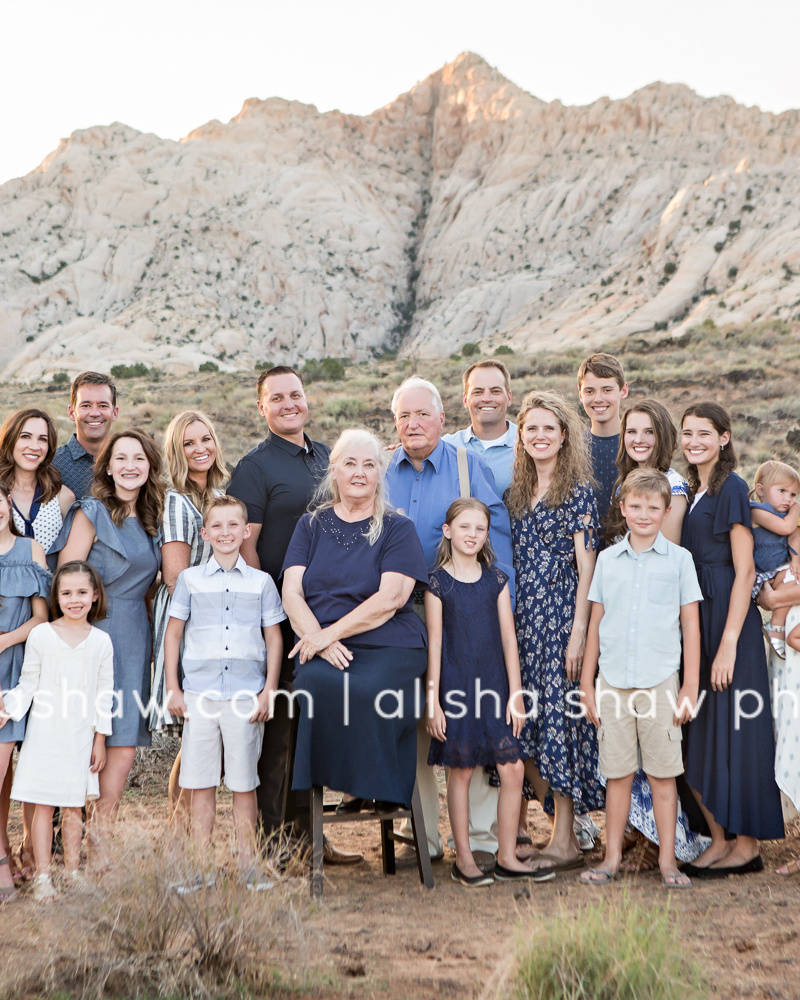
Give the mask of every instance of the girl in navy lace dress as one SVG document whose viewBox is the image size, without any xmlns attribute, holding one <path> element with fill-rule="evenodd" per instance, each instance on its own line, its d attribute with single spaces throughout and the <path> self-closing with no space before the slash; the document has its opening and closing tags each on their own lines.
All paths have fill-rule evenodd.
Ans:
<svg viewBox="0 0 800 1000">
<path fill-rule="evenodd" d="M 469 785 L 475 766 L 496 765 L 501 784 L 498 806 L 498 859 L 493 877 L 503 880 L 552 877 L 552 873 L 540 873 L 516 859 L 516 830 L 524 768 L 518 739 L 525 710 L 521 696 L 520 668 L 507 576 L 493 565 L 493 555 L 488 537 L 490 512 L 480 500 L 463 497 L 449 506 L 435 570 L 430 577 L 430 591 L 424 594 L 428 634 L 427 729 L 432 738 L 428 763 L 449 766 L 448 807 L 456 854 L 452 879 L 470 887 L 488 884 L 494 879 L 477 867 L 469 845 Z"/>
</svg>

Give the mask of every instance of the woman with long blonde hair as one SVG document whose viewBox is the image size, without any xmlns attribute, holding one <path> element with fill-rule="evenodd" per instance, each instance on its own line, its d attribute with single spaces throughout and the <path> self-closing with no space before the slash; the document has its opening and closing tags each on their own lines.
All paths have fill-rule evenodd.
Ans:
<svg viewBox="0 0 800 1000">
<path fill-rule="evenodd" d="M 602 807 L 603 793 L 597 774 L 597 741 L 594 727 L 577 712 L 573 703 L 578 686 L 589 616 L 588 592 L 595 561 L 599 523 L 584 429 L 576 411 L 558 392 L 533 391 L 523 399 L 517 421 L 518 429 L 512 482 L 507 495 L 512 531 L 517 589 L 515 621 L 524 687 L 536 710 L 526 720 L 520 739 L 525 756 L 525 777 L 541 803 L 555 814 L 550 844 L 537 855 L 537 865 L 563 871 L 583 864 L 573 830 L 574 812 L 582 813 Z"/>
<path fill-rule="evenodd" d="M 164 460 L 170 485 L 166 493 L 162 526 L 162 563 L 161 582 L 154 601 L 153 700 L 148 727 L 154 731 L 180 722 L 173 719 L 164 703 L 166 693 L 163 644 L 172 596 L 179 575 L 187 568 L 205 563 L 211 555 L 210 545 L 202 539 L 203 511 L 208 501 L 219 495 L 228 476 L 219 440 L 212 421 L 203 411 L 186 410 L 175 415 L 165 431 Z M 169 786 L 171 817 L 180 801 L 184 805 L 187 794 L 179 792 L 178 781 L 180 758 L 179 753 L 174 763 Z"/>
</svg>

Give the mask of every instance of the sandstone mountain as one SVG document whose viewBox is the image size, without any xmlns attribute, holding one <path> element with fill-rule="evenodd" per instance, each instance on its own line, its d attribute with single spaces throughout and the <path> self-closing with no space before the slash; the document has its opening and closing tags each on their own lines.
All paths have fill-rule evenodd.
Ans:
<svg viewBox="0 0 800 1000">
<path fill-rule="evenodd" d="M 33 380 L 51 373 L 140 361 L 179 373 L 211 360 L 227 371 L 331 355 L 362 359 L 391 348 L 422 359 L 450 354 L 467 341 L 536 353 L 571 342 L 592 345 L 629 333 L 675 334 L 708 317 L 719 323 L 777 317 L 796 327 L 800 313 L 800 112 L 771 115 L 724 98 L 703 99 L 683 85 L 652 84 L 624 100 L 601 99 L 586 108 L 542 103 L 469 52 L 375 113 L 361 118 L 278 99 L 248 101 L 230 123 L 209 122 L 177 143 L 118 124 L 76 132 L 29 175 L 0 185 L 0 376 Z"/>
</svg>

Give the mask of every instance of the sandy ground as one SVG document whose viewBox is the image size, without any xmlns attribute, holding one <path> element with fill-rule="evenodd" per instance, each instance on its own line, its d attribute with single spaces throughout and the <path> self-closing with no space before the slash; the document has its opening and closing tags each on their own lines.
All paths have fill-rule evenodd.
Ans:
<svg viewBox="0 0 800 1000">
<path fill-rule="evenodd" d="M 784 879 L 773 872 L 783 860 L 800 854 L 800 837 L 793 827 L 786 841 L 762 844 L 765 873 L 708 883 L 696 881 L 693 891 L 666 893 L 656 872 L 629 875 L 605 889 L 581 886 L 574 870 L 546 883 L 503 884 L 468 891 L 450 880 L 451 855 L 434 865 L 435 888 L 430 892 L 420 885 L 414 860 L 400 860 L 395 877 L 382 875 L 378 821 L 328 826 L 332 840 L 341 848 L 364 851 L 365 861 L 352 867 L 327 867 L 324 896 L 314 903 L 304 890 L 294 896 L 302 916 L 307 960 L 315 965 L 313 995 L 322 998 L 391 996 L 397 1000 L 450 996 L 467 998 L 498 997 L 511 967 L 514 949 L 534 936 L 537 921 L 567 919 L 601 899 L 630 899 L 646 907 L 670 904 L 684 948 L 704 966 L 718 996 L 793 1000 L 800 997 L 800 878 Z M 162 825 L 167 819 L 163 771 L 127 792 L 121 819 Z M 19 902 L 0 910 L 0 923 L 6 955 L 18 935 L 28 935 L 40 909 L 27 893 Z M 230 824 L 230 798 L 222 792 L 217 840 L 223 851 Z M 529 827 L 534 841 L 545 839 L 549 826 L 537 805 L 529 810 Z M 20 826 L 19 808 L 12 807 L 12 844 L 18 842 Z M 447 814 L 442 797 L 441 828 L 447 836 Z"/>
</svg>

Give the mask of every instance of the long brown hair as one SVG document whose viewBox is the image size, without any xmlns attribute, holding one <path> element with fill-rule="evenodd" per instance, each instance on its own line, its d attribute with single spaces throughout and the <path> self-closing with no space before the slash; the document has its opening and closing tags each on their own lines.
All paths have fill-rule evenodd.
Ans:
<svg viewBox="0 0 800 1000">
<path fill-rule="evenodd" d="M 656 444 L 647 466 L 665 474 L 669 469 L 677 446 L 678 434 L 670 413 L 664 405 L 655 399 L 646 398 L 634 403 L 623 415 L 616 463 L 619 473 L 612 490 L 612 499 L 608 514 L 603 522 L 603 533 L 606 541 L 611 542 L 627 531 L 627 525 L 620 509 L 619 500 L 619 490 L 629 474 L 639 467 L 638 463 L 628 455 L 625 445 L 625 437 L 629 415 L 636 413 L 643 413 L 651 419 Z"/>
<path fill-rule="evenodd" d="M 141 488 L 135 504 L 137 517 L 148 535 L 155 537 L 159 534 L 163 515 L 165 487 L 161 474 L 162 460 L 160 452 L 153 438 L 144 429 L 133 428 L 118 432 L 111 436 L 96 459 L 94 477 L 90 494 L 99 499 L 109 511 L 114 523 L 121 527 L 127 514 L 127 504 L 116 495 L 114 483 L 108 471 L 114 447 L 120 439 L 128 438 L 136 440 L 140 444 L 150 466 L 147 480 Z"/>
<path fill-rule="evenodd" d="M 216 492 L 228 478 L 227 470 L 224 463 L 221 446 L 213 424 L 209 417 L 201 411 L 185 410 L 173 417 L 165 432 L 164 443 L 164 455 L 171 484 L 180 493 L 187 495 L 192 501 L 197 509 L 202 512 L 207 502 L 213 498 Z M 187 427 L 195 422 L 200 422 L 205 425 L 215 445 L 216 457 L 207 473 L 207 486 L 205 492 L 200 492 L 190 477 L 188 465 L 183 445 L 183 440 Z"/>
<path fill-rule="evenodd" d="M 96 569 L 90 564 L 83 560 L 73 560 L 64 564 L 57 569 L 51 584 L 50 603 L 51 619 L 54 620 L 63 616 L 58 600 L 58 589 L 60 581 L 65 575 L 76 574 L 84 574 L 88 576 L 92 587 L 97 592 L 97 598 L 92 604 L 87 617 L 89 623 L 104 619 L 107 614 L 107 600 L 105 590 L 101 579 Z"/>
<path fill-rule="evenodd" d="M 11 512 L 12 502 L 9 489 L 4 482 L 0 479 L 0 494 L 6 499 L 9 509 L 9 514 L 8 525 L 10 533 L 14 536 L 20 536 L 20 533 L 17 528 Z"/>
<path fill-rule="evenodd" d="M 9 415 L 0 428 L 0 477 L 6 484 L 9 490 L 13 489 L 15 478 L 15 466 L 13 452 L 26 422 L 31 419 L 41 419 L 46 423 L 48 440 L 48 449 L 41 463 L 35 471 L 37 483 L 43 491 L 42 503 L 47 503 L 60 492 L 62 484 L 60 473 L 52 465 L 57 445 L 57 432 L 52 420 L 46 411 L 33 407 L 27 407 Z"/>
<path fill-rule="evenodd" d="M 732 438 L 732 427 L 729 413 L 723 406 L 713 401 L 704 401 L 688 407 L 681 418 L 681 427 L 688 416 L 693 416 L 710 421 L 719 435 L 730 433 L 731 437 L 729 441 L 721 450 L 717 461 L 710 476 L 707 491 L 708 495 L 714 495 L 718 493 L 728 476 L 734 471 L 738 464 Z M 697 466 L 689 463 L 687 478 L 692 498 L 699 489 L 700 481 Z"/>
<path fill-rule="evenodd" d="M 507 507 L 512 517 L 519 518 L 531 508 L 531 500 L 536 491 L 538 480 L 535 463 L 525 450 L 522 435 L 526 415 L 531 409 L 538 408 L 545 409 L 553 414 L 565 436 L 557 458 L 554 474 L 544 499 L 551 508 L 562 505 L 568 498 L 577 483 L 593 485 L 589 453 L 583 426 L 575 408 L 559 393 L 551 391 L 532 391 L 526 395 L 522 401 L 517 419 L 517 432 L 512 482 L 508 491 Z"/>
</svg>

